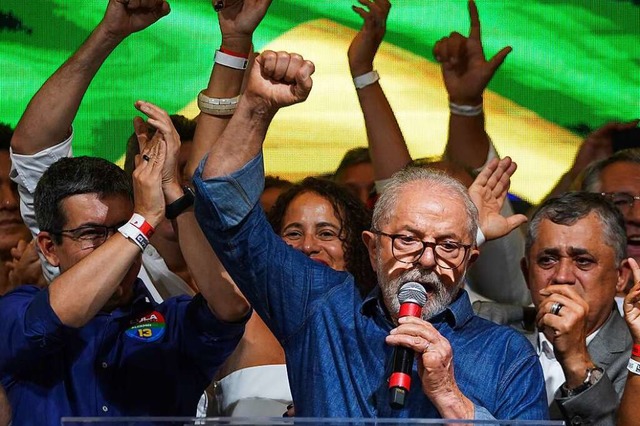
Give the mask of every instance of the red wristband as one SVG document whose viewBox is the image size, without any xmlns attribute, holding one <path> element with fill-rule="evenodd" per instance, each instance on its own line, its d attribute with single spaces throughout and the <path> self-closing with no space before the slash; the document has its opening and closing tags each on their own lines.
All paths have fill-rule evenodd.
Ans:
<svg viewBox="0 0 640 426">
<path fill-rule="evenodd" d="M 250 53 L 244 54 L 227 49 L 221 46 L 219 49 L 219 51 L 232 56 L 241 58 L 248 59 Z"/>
<path fill-rule="evenodd" d="M 131 224 L 140 230 L 141 233 L 145 235 L 149 240 L 155 231 L 154 227 L 146 221 L 144 217 L 136 213 L 134 213 L 129 222 Z"/>
<path fill-rule="evenodd" d="M 638 357 L 640 357 L 640 344 L 633 344 L 632 349 L 632 355 Z"/>
</svg>

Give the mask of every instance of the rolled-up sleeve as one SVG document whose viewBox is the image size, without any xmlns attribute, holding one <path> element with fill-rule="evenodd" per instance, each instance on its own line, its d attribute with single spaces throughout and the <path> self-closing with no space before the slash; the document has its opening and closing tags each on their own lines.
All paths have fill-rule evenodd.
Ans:
<svg viewBox="0 0 640 426">
<path fill-rule="evenodd" d="M 60 143 L 50 147 L 32 155 L 21 155 L 10 151 L 11 164 L 10 178 L 17 184 L 20 201 L 20 210 L 23 220 L 30 230 L 34 238 L 37 236 L 40 230 L 35 217 L 34 200 L 34 196 L 37 185 L 44 172 L 54 163 L 63 158 L 73 156 L 72 149 L 72 144 L 73 134 Z M 44 277 L 50 282 L 59 275 L 59 268 L 49 264 L 44 256 L 37 250 L 42 266 Z"/>
<path fill-rule="evenodd" d="M 64 332 L 68 329 L 60 320 L 50 306 L 48 289 L 39 289 L 33 286 L 24 286 L 0 299 L 0 310 L 3 314 L 3 319 L 0 323 L 0 337 L 6 346 L 0 353 L 0 370 L 15 372 L 23 367 L 28 367 L 31 363 L 60 349 L 64 343 Z"/>
<path fill-rule="evenodd" d="M 241 168 L 232 174 L 227 176 L 213 178 L 202 180 L 202 172 L 207 156 L 203 159 L 194 175 L 193 181 L 196 191 L 196 204 L 205 208 L 206 213 L 199 215 L 199 220 L 205 220 L 219 230 L 227 230 L 239 224 L 249 213 L 258 202 L 264 188 L 264 167 L 262 153 L 260 153 Z"/>
</svg>

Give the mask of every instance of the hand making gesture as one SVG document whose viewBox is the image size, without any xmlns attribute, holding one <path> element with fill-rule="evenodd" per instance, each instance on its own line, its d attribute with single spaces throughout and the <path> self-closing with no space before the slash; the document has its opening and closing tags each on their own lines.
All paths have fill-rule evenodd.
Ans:
<svg viewBox="0 0 640 426">
<path fill-rule="evenodd" d="M 110 0 L 100 25 L 113 37 L 120 40 L 125 38 L 131 34 L 146 28 L 168 14 L 171 10 L 168 2 L 164 0 Z"/>
<path fill-rule="evenodd" d="M 516 214 L 509 217 L 504 217 L 500 213 L 510 185 L 510 178 L 515 173 L 517 166 L 508 156 L 500 160 L 493 158 L 480 173 L 469 188 L 469 195 L 476 206 L 479 214 L 479 226 L 486 239 L 490 240 L 502 237 L 527 221 L 526 215 Z"/>
<path fill-rule="evenodd" d="M 454 32 L 438 41 L 434 47 L 433 54 L 437 61 L 441 63 L 444 83 L 451 102 L 461 105 L 481 105 L 483 92 L 497 70 L 511 51 L 511 47 L 505 47 L 487 61 L 484 52 L 481 39 L 481 27 L 477 8 L 474 0 L 469 0 L 468 5 L 471 25 L 468 38 Z"/>
</svg>

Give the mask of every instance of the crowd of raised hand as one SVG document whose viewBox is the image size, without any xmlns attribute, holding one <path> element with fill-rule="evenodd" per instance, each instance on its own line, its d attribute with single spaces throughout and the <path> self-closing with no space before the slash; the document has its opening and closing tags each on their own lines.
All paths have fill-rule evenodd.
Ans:
<svg viewBox="0 0 640 426">
<path fill-rule="evenodd" d="M 571 168 L 530 216 L 515 213 L 506 195 L 517 165 L 508 156 L 500 157 L 485 129 L 483 94 L 512 49 L 506 46 L 488 60 L 483 49 L 480 20 L 475 1 L 469 0 L 470 29 L 467 37 L 456 32 L 439 40 L 433 49 L 449 100 L 449 137 L 441 159 L 412 158 L 373 62 L 385 35 L 391 4 L 388 0 L 360 0 L 352 9 L 363 21 L 346 54 L 366 127 L 368 146 L 349 151 L 335 172 L 293 183 L 265 174 L 262 145 L 278 110 L 305 101 L 313 89 L 314 62 L 296 53 L 253 50 L 253 36 L 269 8 L 271 0 L 212 1 L 221 36 L 208 84 L 197 96 L 200 113 L 195 120 L 168 114 L 162 107 L 139 99 L 134 107 L 147 118 L 135 117 L 124 170 L 100 158 L 72 156 L 73 122 L 84 95 L 103 62 L 123 40 L 171 13 L 165 0 L 109 0 L 104 17 L 81 47 L 49 78 L 31 100 L 13 133 L 7 128 L 0 145 L 0 253 L 0 339 L 0 424 L 59 424 L 61 417 L 99 416 L 384 417 L 486 420 L 563 420 L 571 424 L 634 425 L 640 372 L 640 267 L 640 149 L 612 151 L 612 137 L 636 129 L 638 121 L 605 124 L 584 141 Z M 406 283 L 419 283 L 427 295 L 417 315 L 406 315 L 397 294 Z M 388 384 L 397 347 L 416 353 L 391 400 Z"/>
</svg>

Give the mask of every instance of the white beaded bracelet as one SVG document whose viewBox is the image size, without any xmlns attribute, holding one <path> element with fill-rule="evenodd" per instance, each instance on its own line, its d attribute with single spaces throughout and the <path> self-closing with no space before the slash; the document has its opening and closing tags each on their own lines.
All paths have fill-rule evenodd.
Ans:
<svg viewBox="0 0 640 426">
<path fill-rule="evenodd" d="M 216 50 L 214 59 L 215 63 L 231 68 L 239 70 L 246 70 L 248 63 L 248 59 L 227 54 L 219 50 Z"/>
<path fill-rule="evenodd" d="M 236 109 L 241 96 L 241 94 L 233 98 L 213 98 L 207 96 L 201 91 L 198 96 L 198 107 L 200 111 L 206 114 L 218 116 L 226 116 L 233 115 Z"/>
<path fill-rule="evenodd" d="M 640 362 L 636 361 L 635 360 L 630 358 L 628 364 L 627 369 L 632 373 L 638 375 L 640 375 Z"/>
<path fill-rule="evenodd" d="M 450 111 L 452 114 L 470 117 L 477 116 L 483 113 L 483 105 L 482 103 L 478 105 L 474 106 L 465 105 L 461 105 L 450 102 L 449 105 Z"/>
<path fill-rule="evenodd" d="M 361 89 L 370 85 L 378 81 L 380 77 L 377 71 L 374 70 L 359 76 L 353 78 L 353 82 L 356 89 Z"/>
</svg>

